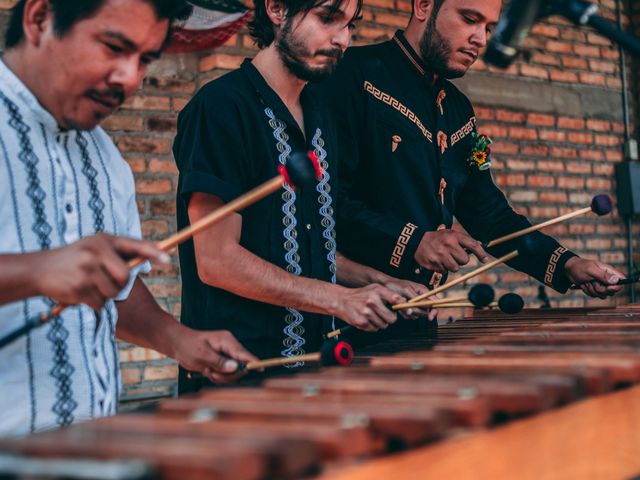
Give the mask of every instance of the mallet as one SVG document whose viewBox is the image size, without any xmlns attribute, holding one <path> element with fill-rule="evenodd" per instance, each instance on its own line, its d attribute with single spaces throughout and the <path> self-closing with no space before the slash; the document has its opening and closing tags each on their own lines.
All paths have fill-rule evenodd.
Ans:
<svg viewBox="0 0 640 480">
<path fill-rule="evenodd" d="M 317 159 L 312 152 L 293 152 L 289 157 L 286 167 L 282 165 L 278 167 L 279 175 L 255 188 L 212 212 L 203 218 L 166 239 L 156 244 L 159 249 L 165 252 L 170 252 L 178 245 L 186 241 L 205 229 L 214 225 L 230 215 L 247 207 L 259 201 L 278 190 L 286 183 L 293 186 L 298 185 L 302 187 L 311 183 L 316 178 L 321 178 L 322 172 Z M 39 326 L 60 315 L 70 305 L 56 304 L 48 311 L 27 319 L 26 323 L 0 339 L 0 348 L 4 347 Z M 133 268 L 144 262 L 144 258 L 135 258 L 128 262 L 128 268 Z"/>
</svg>

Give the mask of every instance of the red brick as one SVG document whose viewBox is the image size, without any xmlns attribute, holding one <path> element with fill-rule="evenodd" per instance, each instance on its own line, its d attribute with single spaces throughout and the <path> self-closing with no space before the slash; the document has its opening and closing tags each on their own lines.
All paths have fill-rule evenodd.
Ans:
<svg viewBox="0 0 640 480">
<path fill-rule="evenodd" d="M 123 384 L 126 385 L 136 384 L 140 382 L 142 378 L 142 374 L 140 368 L 121 368 L 121 375 Z"/>
<path fill-rule="evenodd" d="M 177 364 L 168 364 L 170 365 L 150 366 L 146 366 L 144 369 L 144 379 L 148 381 L 165 380 L 169 380 L 177 378 L 178 369 Z"/>
<path fill-rule="evenodd" d="M 516 186 L 524 186 L 526 182 L 524 174 L 495 174 L 495 180 L 498 186 L 509 186 L 511 187 Z"/>
<path fill-rule="evenodd" d="M 580 235 L 593 234 L 596 232 L 596 226 L 592 223 L 569 223 L 569 233 L 576 235 Z"/>
<path fill-rule="evenodd" d="M 527 116 L 527 123 L 533 125 L 538 126 L 542 126 L 551 127 L 555 125 L 555 118 L 553 115 L 549 115 L 536 113 L 529 113 Z"/>
<path fill-rule="evenodd" d="M 612 45 L 611 41 L 604 37 L 600 35 L 593 33 L 588 33 L 587 35 L 587 39 L 588 43 L 595 45 L 598 45 L 608 47 L 612 47 Z"/>
<path fill-rule="evenodd" d="M 121 152 L 155 153 L 160 154 L 169 153 L 171 150 L 171 142 L 169 139 L 161 138 L 135 137 L 123 137 L 116 142 L 117 145 Z"/>
<path fill-rule="evenodd" d="M 550 172 L 563 172 L 565 168 L 563 162 L 557 161 L 543 161 L 539 160 L 537 163 L 537 168 L 539 171 Z"/>
<path fill-rule="evenodd" d="M 558 128 L 580 130 L 584 129 L 586 124 L 585 120 L 567 117 L 560 117 L 558 120 Z"/>
<path fill-rule="evenodd" d="M 126 109 L 141 110 L 157 110 L 164 111 L 169 110 L 170 102 L 170 98 L 166 96 L 151 96 L 137 95 L 130 98 L 124 103 L 122 108 Z"/>
<path fill-rule="evenodd" d="M 506 163 L 510 169 L 515 170 L 526 171 L 530 171 L 534 169 L 534 162 L 525 160 L 515 159 L 507 159 Z"/>
<path fill-rule="evenodd" d="M 522 202 L 529 203 L 537 201 L 538 197 L 538 193 L 534 191 L 528 190 L 523 190 L 519 189 L 509 193 L 508 197 L 509 201 L 514 202 Z"/>
<path fill-rule="evenodd" d="M 614 166 L 615 165 L 603 163 L 597 163 L 593 165 L 593 173 L 596 175 L 610 176 L 614 175 L 615 171 Z"/>
<path fill-rule="evenodd" d="M 527 175 L 527 185 L 533 187 L 555 187 L 555 180 L 553 176 L 533 175 Z"/>
<path fill-rule="evenodd" d="M 547 41 L 545 46 L 546 51 L 565 54 L 569 54 L 573 53 L 573 47 L 571 43 L 557 41 L 554 40 Z"/>
<path fill-rule="evenodd" d="M 515 143 L 505 142 L 500 141 L 493 144 L 492 152 L 495 154 L 504 155 L 513 155 L 517 154 L 519 150 L 519 146 Z M 482 128 L 480 132 L 487 134 Z"/>
<path fill-rule="evenodd" d="M 519 127 L 509 127 L 509 136 L 515 139 L 536 140 L 538 137 L 536 130 L 532 129 L 525 128 Z"/>
<path fill-rule="evenodd" d="M 558 131 L 554 130 L 539 130 L 539 139 L 548 142 L 553 142 L 562 143 L 566 141 L 567 136 L 565 132 Z"/>
<path fill-rule="evenodd" d="M 567 195 L 565 192 L 557 191 L 545 191 L 540 193 L 539 198 L 541 202 L 552 203 L 567 203 Z"/>
<path fill-rule="evenodd" d="M 567 173 L 583 174 L 587 174 L 591 173 L 591 165 L 587 163 L 586 163 L 569 162 L 566 167 L 567 167 Z"/>
<path fill-rule="evenodd" d="M 575 177 L 566 177 L 562 176 L 558 178 L 558 188 L 576 189 L 580 189 L 584 188 L 585 182 L 585 178 Z"/>
<path fill-rule="evenodd" d="M 612 146 L 618 146 L 623 144 L 623 138 L 618 136 L 612 135 L 606 135 L 596 134 L 595 137 L 595 142 L 597 145 Z"/>
<path fill-rule="evenodd" d="M 588 178 L 586 181 L 586 185 L 588 189 L 593 190 L 603 190 L 608 191 L 612 190 L 613 185 L 611 179 L 599 178 Z"/>
<path fill-rule="evenodd" d="M 596 46 L 591 46 L 576 44 L 573 49 L 576 54 L 580 56 L 583 56 L 599 58 L 600 56 L 600 48 Z"/>
<path fill-rule="evenodd" d="M 576 69 L 583 69 L 583 70 L 588 68 L 588 64 L 586 60 L 582 58 L 578 57 L 562 57 L 562 65 L 567 68 Z"/>
<path fill-rule="evenodd" d="M 532 206 L 530 209 L 530 216 L 534 218 L 542 218 L 546 219 L 553 218 L 558 216 L 558 209 L 555 207 L 545 207 Z"/>
<path fill-rule="evenodd" d="M 533 55 L 531 59 L 531 63 L 538 64 L 556 66 L 560 66 L 560 61 L 558 57 L 554 55 L 536 52 Z"/>
<path fill-rule="evenodd" d="M 538 23 L 531 28 L 531 33 L 535 35 L 540 35 L 548 37 L 555 39 L 560 36 L 560 30 L 558 27 L 543 23 Z"/>
<path fill-rule="evenodd" d="M 576 83 L 578 82 L 578 76 L 576 73 L 555 69 L 550 70 L 550 80 L 557 82 Z"/>
<path fill-rule="evenodd" d="M 171 181 L 167 179 L 159 179 L 136 179 L 136 189 L 137 193 L 142 194 L 162 194 L 169 193 L 173 191 L 173 187 Z"/>
<path fill-rule="evenodd" d="M 588 129 L 593 131 L 604 132 L 611 130 L 611 125 L 610 121 L 593 119 L 588 119 L 586 124 Z"/>
<path fill-rule="evenodd" d="M 604 238 L 598 238 L 596 239 L 587 239 L 585 243 L 588 249 L 597 250 L 606 250 L 611 248 L 611 240 Z"/>
<path fill-rule="evenodd" d="M 489 108 L 479 107 L 475 107 L 474 109 L 476 117 L 479 120 L 493 120 L 495 117 L 495 112 L 493 109 Z"/>
<path fill-rule="evenodd" d="M 594 140 L 592 133 L 570 132 L 568 138 L 571 143 L 578 144 L 592 144 Z"/>
<path fill-rule="evenodd" d="M 149 164 L 148 171 L 154 173 L 169 173 L 177 175 L 178 171 L 175 161 L 171 159 L 172 160 L 150 159 Z"/>
<path fill-rule="evenodd" d="M 542 79 L 548 79 L 549 75 L 548 71 L 544 67 L 534 66 L 535 65 L 522 64 L 520 67 L 520 73 L 526 77 L 530 77 Z"/>
<path fill-rule="evenodd" d="M 579 151 L 579 156 L 581 159 L 590 160 L 598 162 L 603 160 L 604 156 L 603 151 L 599 150 L 584 149 Z"/>
<path fill-rule="evenodd" d="M 616 64 L 608 61 L 589 60 L 589 65 L 591 70 L 593 71 L 607 73 L 615 73 L 617 69 Z"/>
<path fill-rule="evenodd" d="M 606 77 L 604 75 L 600 74 L 584 72 L 579 72 L 579 79 L 582 83 L 601 86 L 605 85 L 605 81 Z"/>
<path fill-rule="evenodd" d="M 505 110 L 496 110 L 496 119 L 501 122 L 513 123 L 520 124 L 524 124 L 526 119 L 525 113 L 514 112 Z"/>
<path fill-rule="evenodd" d="M 573 159 L 577 157 L 577 153 L 575 149 L 571 148 L 552 147 L 550 151 L 550 157 L 566 158 Z"/>
<path fill-rule="evenodd" d="M 153 220 L 145 220 L 141 221 L 142 235 L 145 238 L 155 238 L 164 237 L 168 235 L 169 229 L 168 223 L 164 220 L 155 219 Z"/>
<path fill-rule="evenodd" d="M 524 145 L 521 151 L 522 155 L 529 156 L 541 157 L 545 157 L 548 155 L 549 149 L 546 145 Z"/>
</svg>

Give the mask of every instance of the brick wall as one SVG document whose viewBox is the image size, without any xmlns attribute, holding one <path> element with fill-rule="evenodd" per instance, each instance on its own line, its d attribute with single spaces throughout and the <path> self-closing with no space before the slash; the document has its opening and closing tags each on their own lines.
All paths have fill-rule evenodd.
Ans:
<svg viewBox="0 0 640 480">
<path fill-rule="evenodd" d="M 494 173 L 497 183 L 503 188 L 515 209 L 537 222 L 587 205 L 596 191 L 615 195 L 614 166 L 623 159 L 622 97 L 618 49 L 599 36 L 554 17 L 534 27 L 527 44 L 529 62 L 519 61 L 507 71 L 497 71 L 479 62 L 468 75 L 457 83 L 475 103 L 480 131 L 493 137 L 496 143 Z M 216 51 L 184 55 L 168 55 L 153 65 L 141 91 L 105 124 L 135 173 L 144 237 L 158 240 L 175 231 L 175 208 L 176 172 L 171 153 L 176 115 L 200 85 L 237 67 L 244 57 L 251 57 L 256 51 L 246 31 L 241 31 Z M 616 213 L 603 219 L 583 218 L 549 229 L 565 245 L 584 255 L 611 263 L 626 271 L 626 228 Z M 123 344 L 121 350 L 126 399 L 139 399 L 173 393 L 176 368 L 173 362 L 153 352 Z M 354 44 L 360 45 L 385 40 L 407 23 L 411 3 L 401 0 L 366 0 L 362 21 L 355 34 Z M 172 266 L 151 272 L 146 281 L 161 305 L 175 315 L 180 314 L 180 286 L 176 258 Z M 505 268 L 487 274 L 479 280 L 496 283 L 499 294 L 515 290 L 535 306 L 538 283 Z M 554 305 L 579 306 L 603 303 L 586 300 L 580 293 L 560 297 L 547 289 Z M 600 5 L 605 16 L 615 20 L 615 0 L 601 0 Z M 12 0 L 0 0 L 0 29 L 4 25 Z M 631 1 L 635 12 L 635 25 L 640 25 L 640 0 Z M 610 302 L 626 303 L 629 298 L 622 296 Z M 630 71 L 633 87 L 637 67 Z M 461 312 L 442 313 L 445 318 Z M 640 231 L 636 225 L 635 239 Z"/>
</svg>

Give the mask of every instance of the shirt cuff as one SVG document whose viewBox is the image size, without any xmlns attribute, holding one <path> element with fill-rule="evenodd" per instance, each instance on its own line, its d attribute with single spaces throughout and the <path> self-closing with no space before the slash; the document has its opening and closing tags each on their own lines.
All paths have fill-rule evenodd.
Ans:
<svg viewBox="0 0 640 480">
<path fill-rule="evenodd" d="M 568 278 L 565 272 L 565 266 L 568 260 L 578 255 L 568 250 L 564 247 L 560 246 L 552 253 L 547 266 L 544 280 L 546 285 L 561 293 L 566 293 L 573 283 Z"/>
<path fill-rule="evenodd" d="M 415 254 L 422 238 L 427 231 L 411 223 L 407 223 L 403 228 L 399 235 L 393 250 L 389 263 L 392 268 L 396 268 L 404 274 L 410 274 L 417 266 L 415 259 Z"/>
</svg>

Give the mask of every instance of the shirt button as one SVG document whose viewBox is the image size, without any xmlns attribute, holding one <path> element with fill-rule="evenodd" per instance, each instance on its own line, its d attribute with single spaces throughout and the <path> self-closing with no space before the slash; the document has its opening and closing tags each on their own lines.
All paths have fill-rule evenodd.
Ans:
<svg viewBox="0 0 640 480">
<path fill-rule="evenodd" d="M 415 270 L 415 274 L 419 275 L 421 272 L 421 268 L 416 268 Z"/>
<path fill-rule="evenodd" d="M 72 213 L 73 209 L 72 205 L 69 203 L 67 203 L 65 207 L 66 212 L 68 213 Z"/>
<path fill-rule="evenodd" d="M 311 224 L 306 224 L 306 228 L 307 230 L 311 230 L 312 228 Z"/>
</svg>

